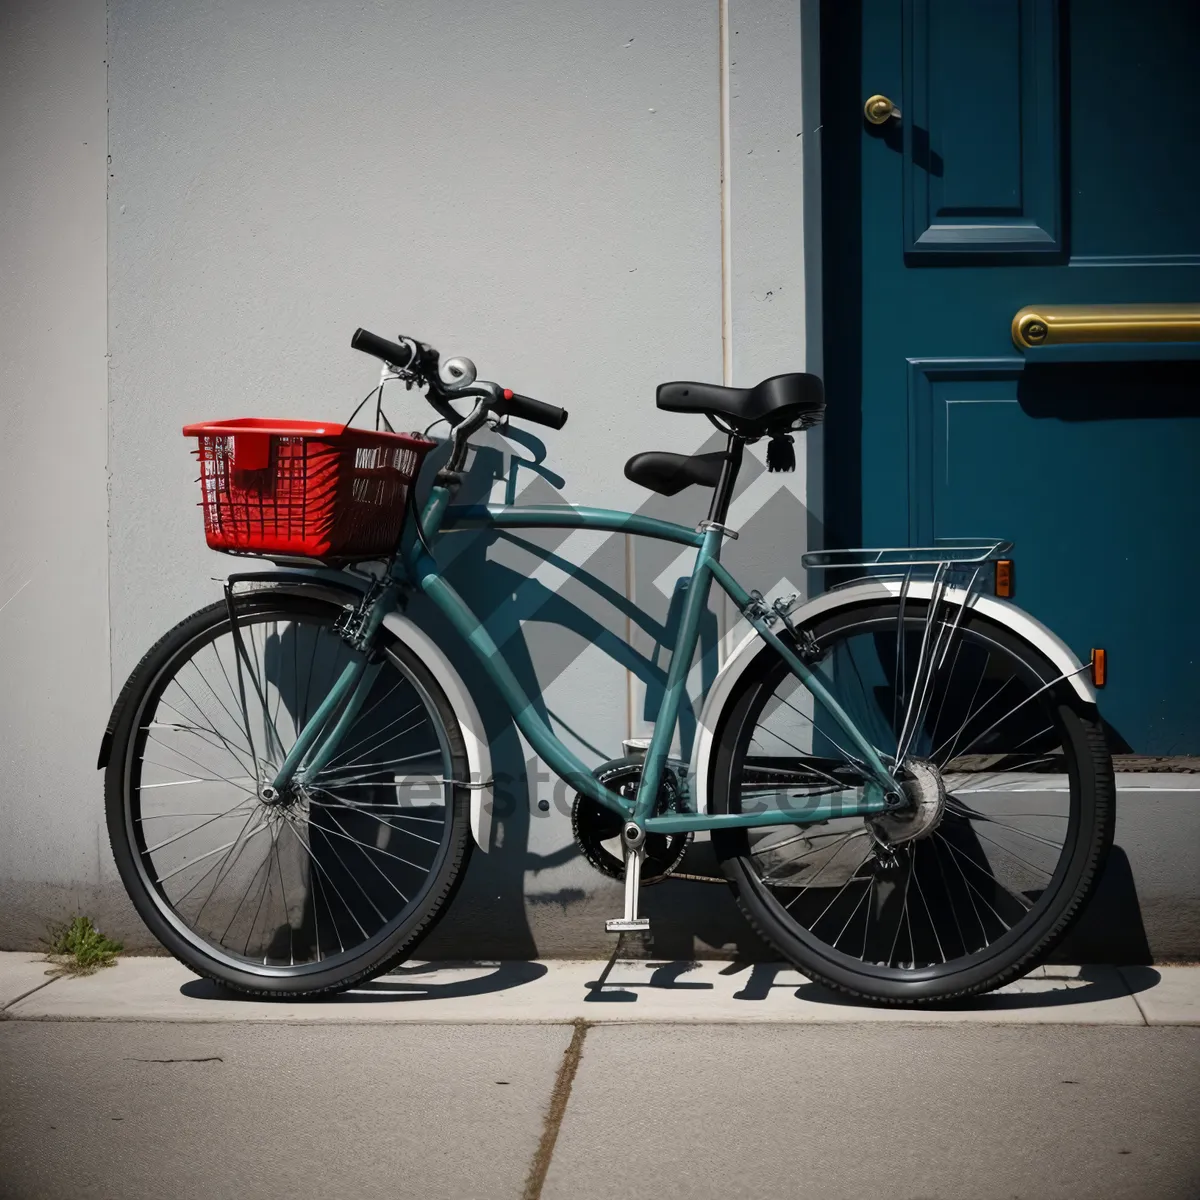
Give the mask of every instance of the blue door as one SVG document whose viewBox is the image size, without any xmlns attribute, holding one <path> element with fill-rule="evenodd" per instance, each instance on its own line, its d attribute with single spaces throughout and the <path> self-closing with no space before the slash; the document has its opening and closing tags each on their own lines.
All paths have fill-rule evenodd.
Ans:
<svg viewBox="0 0 1200 1200">
<path fill-rule="evenodd" d="M 1200 4 L 1186 0 L 827 0 L 822 7 L 822 124 L 827 416 L 826 544 L 898 546 L 958 537 L 999 536 L 1015 540 L 1015 600 L 1057 631 L 1085 662 L 1093 646 L 1107 651 L 1108 681 L 1100 702 L 1116 751 L 1167 755 L 1200 754 L 1200 331 L 1200 108 L 1195 101 L 1200 45 Z"/>
</svg>

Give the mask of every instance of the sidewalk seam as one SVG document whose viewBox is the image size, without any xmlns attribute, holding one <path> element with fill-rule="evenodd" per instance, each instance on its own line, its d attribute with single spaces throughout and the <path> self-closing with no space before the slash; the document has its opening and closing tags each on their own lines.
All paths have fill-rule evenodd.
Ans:
<svg viewBox="0 0 1200 1200">
<path fill-rule="evenodd" d="M 1138 1010 L 1146 1027 L 1151 1027 L 1151 1023 L 1147 1014 L 1138 997 L 1137 992 L 1126 975 L 1124 967 L 1117 965 L 1117 971 L 1118 975 L 1129 991 L 1130 996 Z"/>
<path fill-rule="evenodd" d="M 13 1019 L 7 1015 L 9 1010 L 15 1005 L 26 998 L 56 982 L 61 976 L 53 976 L 11 1000 L 0 1007 L 0 1020 Z"/>
<path fill-rule="evenodd" d="M 552 1090 L 549 1106 L 545 1117 L 542 1135 L 531 1162 L 523 1193 L 523 1200 L 540 1200 L 540 1198 L 581 1058 L 589 1022 L 576 1018 L 571 1039 L 564 1053 Z"/>
</svg>

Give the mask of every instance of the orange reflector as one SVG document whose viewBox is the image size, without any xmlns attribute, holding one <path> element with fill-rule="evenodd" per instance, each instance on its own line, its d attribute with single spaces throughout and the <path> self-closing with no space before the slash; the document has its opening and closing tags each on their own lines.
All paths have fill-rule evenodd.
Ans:
<svg viewBox="0 0 1200 1200">
<path fill-rule="evenodd" d="M 1011 598 L 1014 591 L 1014 565 L 1013 560 L 997 560 L 995 564 L 995 592 L 997 596 L 1004 598 Z"/>
<path fill-rule="evenodd" d="M 1106 683 L 1107 669 L 1106 650 L 1102 648 L 1093 648 L 1091 652 L 1091 666 L 1094 685 L 1099 688 L 1104 687 Z"/>
</svg>

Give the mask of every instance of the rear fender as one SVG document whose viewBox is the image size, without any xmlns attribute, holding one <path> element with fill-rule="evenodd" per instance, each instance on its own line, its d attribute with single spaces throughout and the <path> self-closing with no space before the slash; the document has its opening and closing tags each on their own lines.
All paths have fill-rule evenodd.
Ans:
<svg viewBox="0 0 1200 1200">
<path fill-rule="evenodd" d="M 738 645 L 717 676 L 707 694 L 698 722 L 689 772 L 694 802 L 699 812 L 708 812 L 716 739 L 721 728 L 728 703 L 743 675 L 761 651 L 771 652 L 756 632 L 751 631 Z M 1062 640 L 1034 617 L 1010 602 L 978 592 L 970 599 L 968 608 L 1006 627 L 1034 648 L 1061 672 L 1083 701 L 1095 706 L 1097 697 L 1079 659 Z M 900 595 L 902 585 L 900 580 L 874 580 L 826 593 L 807 602 L 791 614 L 791 621 L 800 627 L 837 611 Z M 929 599 L 933 592 L 933 581 L 910 582 L 906 595 L 915 599 Z M 944 597 L 951 603 L 961 604 L 966 597 L 965 589 L 948 588 Z"/>
</svg>

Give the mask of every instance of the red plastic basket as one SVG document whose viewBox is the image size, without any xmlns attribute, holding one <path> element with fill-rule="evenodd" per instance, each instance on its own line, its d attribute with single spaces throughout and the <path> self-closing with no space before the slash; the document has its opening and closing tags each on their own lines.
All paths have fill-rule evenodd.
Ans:
<svg viewBox="0 0 1200 1200">
<path fill-rule="evenodd" d="M 197 438 L 206 540 L 210 548 L 254 555 L 283 555 L 354 560 L 390 555 L 400 536 L 413 484 L 425 455 L 436 443 L 414 435 L 386 433 L 321 422 L 245 418 L 184 426 L 183 435 Z"/>
</svg>

